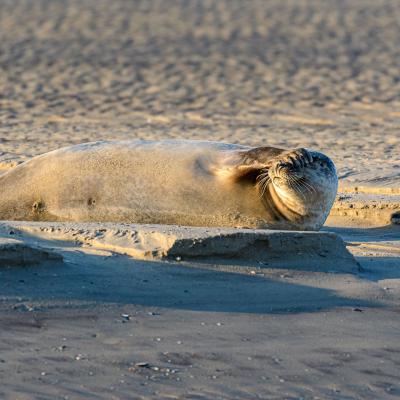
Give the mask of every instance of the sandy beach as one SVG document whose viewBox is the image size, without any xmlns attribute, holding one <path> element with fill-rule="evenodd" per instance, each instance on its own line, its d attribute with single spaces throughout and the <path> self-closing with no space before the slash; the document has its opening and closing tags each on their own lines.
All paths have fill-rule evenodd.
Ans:
<svg viewBox="0 0 400 400">
<path fill-rule="evenodd" d="M 132 234 L 149 228 L 113 225 L 16 223 L 0 221 L 0 398 L 9 400 L 42 399 L 400 399 L 400 154 L 399 3 L 390 0 L 340 1 L 293 0 L 277 1 L 97 1 L 3 0 L 0 9 L 0 174 L 44 152 L 73 144 L 101 140 L 184 138 L 219 141 L 253 146 L 308 147 L 327 153 L 335 162 L 339 178 L 339 194 L 318 244 L 312 241 L 305 255 L 289 245 L 287 255 L 254 252 L 247 232 L 249 257 L 237 258 L 235 232 L 224 232 L 227 250 L 217 256 L 213 253 L 198 259 L 172 252 L 165 226 L 147 230 L 148 240 L 134 242 Z M 212 245 L 222 232 L 201 230 L 191 234 L 190 239 L 207 237 Z M 172 232 L 181 242 L 189 233 L 178 227 Z M 338 247 L 319 250 L 334 237 Z M 273 253 L 277 245 L 267 237 Z M 278 244 L 288 240 L 284 233 Z"/>
<path fill-rule="evenodd" d="M 1 162 L 20 160 L 73 143 L 105 139 L 147 138 L 184 138 L 218 140 L 255 146 L 264 144 L 287 147 L 306 146 L 326 151 L 336 162 L 343 182 L 380 186 L 399 185 L 398 160 L 400 113 L 398 65 L 398 8 L 395 1 L 320 2 L 316 1 L 251 2 L 152 1 L 148 2 L 100 1 L 6 1 L 1 4 L 0 28 L 2 35 L 0 61 L 1 69 Z"/>
</svg>

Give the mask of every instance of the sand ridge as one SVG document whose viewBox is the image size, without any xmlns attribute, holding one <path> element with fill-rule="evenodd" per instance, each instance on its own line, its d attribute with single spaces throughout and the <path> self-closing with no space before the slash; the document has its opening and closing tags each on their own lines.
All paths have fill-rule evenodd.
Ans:
<svg viewBox="0 0 400 400">
<path fill-rule="evenodd" d="M 210 228 L 168 225 L 155 225 L 100 223 L 81 223 L 17 222 L 9 221 L 0 223 L 0 237 L 5 243 L 0 251 L 0 262 L 6 263 L 9 258 L 7 245 L 10 240 L 23 244 L 28 248 L 33 239 L 33 252 L 46 246 L 51 252 L 54 248 L 52 242 L 72 242 L 94 250 L 104 250 L 133 257 L 139 260 L 175 260 L 200 263 L 230 263 L 242 265 L 254 264 L 267 265 L 271 268 L 292 268 L 296 270 L 332 271 L 354 273 L 361 268 L 348 251 L 340 237 L 328 232 L 306 232 L 221 228 Z M 23 265 L 24 259 L 17 258 L 14 263 Z M 10 232 L 20 240 L 10 239 Z M 5 252 L 5 259 L 1 257 Z"/>
</svg>

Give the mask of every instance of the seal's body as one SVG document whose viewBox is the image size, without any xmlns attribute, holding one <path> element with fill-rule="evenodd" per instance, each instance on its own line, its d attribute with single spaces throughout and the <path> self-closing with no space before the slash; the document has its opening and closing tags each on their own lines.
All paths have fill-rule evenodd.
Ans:
<svg viewBox="0 0 400 400">
<path fill-rule="evenodd" d="M 14 168 L 0 177 L 0 220 L 78 221 L 97 221 L 174 224 L 198 226 L 218 226 L 310 230 L 319 229 L 327 217 L 334 200 L 337 189 L 337 178 L 333 163 L 323 154 L 303 149 L 290 151 L 269 147 L 253 148 L 216 142 L 177 140 L 154 141 L 133 140 L 127 141 L 94 142 L 65 148 L 44 154 Z"/>
</svg>

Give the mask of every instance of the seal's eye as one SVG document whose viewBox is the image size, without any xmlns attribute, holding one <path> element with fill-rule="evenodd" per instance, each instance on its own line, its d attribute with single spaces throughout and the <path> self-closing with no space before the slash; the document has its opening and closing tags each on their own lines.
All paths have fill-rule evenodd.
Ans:
<svg viewBox="0 0 400 400">
<path fill-rule="evenodd" d="M 323 167 L 325 166 L 325 163 L 324 162 L 320 162 L 320 166 Z"/>
</svg>

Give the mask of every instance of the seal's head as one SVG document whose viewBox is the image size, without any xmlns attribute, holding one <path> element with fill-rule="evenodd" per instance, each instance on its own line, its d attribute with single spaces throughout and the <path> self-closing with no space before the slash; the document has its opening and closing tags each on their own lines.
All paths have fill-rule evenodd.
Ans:
<svg viewBox="0 0 400 400">
<path fill-rule="evenodd" d="M 325 155 L 321 153 L 301 148 L 280 154 L 258 177 L 258 186 L 264 203 L 274 215 L 276 219 L 292 223 L 295 226 L 300 226 L 304 229 L 319 229 L 325 221 L 333 204 L 337 191 L 338 181 L 335 167 L 332 161 Z"/>
</svg>

